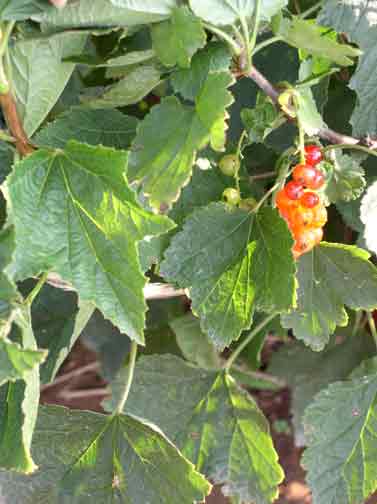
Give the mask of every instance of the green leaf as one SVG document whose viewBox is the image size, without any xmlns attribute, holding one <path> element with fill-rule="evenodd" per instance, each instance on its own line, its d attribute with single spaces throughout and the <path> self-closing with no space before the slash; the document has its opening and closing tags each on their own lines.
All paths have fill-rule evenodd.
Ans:
<svg viewBox="0 0 377 504">
<path fill-rule="evenodd" d="M 273 447 L 267 422 L 254 401 L 246 392 L 238 388 L 232 377 L 223 372 L 218 373 L 205 371 L 185 363 L 182 359 L 170 355 L 141 357 L 137 362 L 134 382 L 127 404 L 127 411 L 143 418 L 153 419 L 178 446 L 186 457 L 196 464 L 197 469 L 205 474 L 216 483 L 223 484 L 222 490 L 225 495 L 239 496 L 241 501 L 254 502 L 261 504 L 272 502 L 277 497 L 278 491 L 277 485 L 283 480 L 283 472 L 277 461 L 277 455 Z M 113 384 L 113 404 L 119 394 L 124 377 L 123 372 Z M 106 402 L 107 407 L 112 403 Z"/>
<path fill-rule="evenodd" d="M 7 176 L 10 172 L 12 167 L 14 156 L 14 149 L 10 145 L 3 141 L 0 141 L 0 184 L 2 184 Z"/>
<path fill-rule="evenodd" d="M 195 107 L 182 105 L 174 96 L 163 99 L 160 105 L 156 105 L 140 124 L 130 157 L 130 181 L 136 180 L 143 181 L 143 191 L 149 198 L 150 205 L 157 209 L 168 207 L 178 198 L 182 187 L 187 184 L 190 178 L 196 151 L 210 143 L 213 149 L 222 150 L 225 144 L 226 115 L 226 108 L 232 103 L 233 99 L 227 88 L 233 81 L 233 77 L 227 72 L 216 72 L 208 75 L 195 102 Z"/>
<path fill-rule="evenodd" d="M 303 463 L 308 472 L 307 479 L 313 493 L 314 503 L 319 504 L 330 504 L 363 502 L 377 487 L 375 456 L 376 450 L 376 414 L 377 374 L 375 368 L 373 373 L 347 381 L 334 383 L 317 395 L 313 404 L 307 408 L 304 420 L 308 442 L 308 447 L 304 454 Z"/>
<path fill-rule="evenodd" d="M 13 304 L 20 299 L 15 285 L 11 280 L 3 271 L 11 261 L 15 245 L 14 238 L 14 231 L 13 227 L 8 227 L 0 230 L 0 331 L 3 325 L 7 323 L 13 308 Z"/>
<path fill-rule="evenodd" d="M 99 28 L 117 26 L 136 26 L 142 24 L 146 24 L 160 21 L 168 17 L 170 11 L 176 4 L 176 0 L 153 0 L 136 3 L 132 0 L 120 2 L 112 2 L 109 0 L 80 0 L 79 3 L 70 3 L 62 10 L 52 9 L 47 12 L 33 16 L 33 19 L 37 21 L 53 27 L 64 29 L 71 28 Z"/>
<path fill-rule="evenodd" d="M 374 182 L 369 188 L 362 200 L 360 210 L 360 214 L 361 220 L 365 226 L 364 235 L 368 249 L 377 254 L 377 236 L 376 229 L 377 207 L 377 182 Z"/>
<path fill-rule="evenodd" d="M 354 246 L 323 242 L 310 252 L 303 255 L 298 262 L 298 305 L 296 309 L 287 314 L 282 315 L 282 325 L 287 328 L 292 328 L 295 336 L 316 351 L 322 350 L 329 340 L 329 336 L 334 332 L 336 326 L 346 326 L 348 322 L 348 316 L 344 306 L 357 310 L 361 309 L 370 310 L 377 307 L 377 269 L 369 260 L 369 254 L 365 251 Z"/>
<path fill-rule="evenodd" d="M 324 127 L 324 122 L 321 115 L 318 111 L 312 92 L 310 88 L 305 88 L 295 91 L 295 98 L 297 102 L 297 107 L 296 111 L 298 120 L 305 132 L 308 136 L 312 136 L 318 134 L 318 130 Z"/>
<path fill-rule="evenodd" d="M 279 27 L 278 34 L 283 37 L 284 41 L 293 46 L 306 51 L 307 53 L 334 61 L 337 64 L 343 66 L 349 66 L 354 64 L 353 59 L 361 55 L 361 51 L 347 44 L 340 44 L 330 36 L 326 36 L 326 29 L 319 26 L 310 21 L 302 19 L 294 15 L 292 19 L 284 18 Z"/>
<path fill-rule="evenodd" d="M 202 501 L 209 492 L 211 486 L 178 451 L 160 431 L 154 426 L 128 415 L 116 415 L 112 417 L 94 413 L 79 411 L 73 411 L 57 406 L 42 407 L 39 413 L 37 426 L 33 441 L 33 452 L 40 468 L 35 475 L 28 477 L 8 472 L 0 472 L 0 485 L 1 495 L 11 504 L 53 504 L 67 502 L 78 504 L 90 501 L 100 504 L 112 502 L 135 504 L 142 502 L 153 504 L 175 504 L 180 501 L 184 504 L 191 504 L 195 501 Z"/>
<path fill-rule="evenodd" d="M 191 59 L 198 49 L 204 47 L 206 40 L 206 34 L 199 19 L 191 13 L 187 7 L 183 6 L 173 9 L 169 20 L 153 25 L 151 31 L 153 46 L 158 57 L 165 66 L 173 66 L 177 64 L 182 67 L 189 67 Z"/>
<path fill-rule="evenodd" d="M 28 370 L 24 367 L 23 378 L 13 383 L 9 382 L 0 388 L 0 468 L 26 473 L 30 473 L 38 469 L 31 456 L 30 448 L 38 411 L 40 386 L 38 365 L 34 365 Z M 13 310 L 12 317 L 13 322 L 9 339 L 17 342 L 25 353 L 24 358 L 28 359 L 37 349 L 31 325 L 31 320 L 29 307 L 20 305 Z M 42 356 L 46 356 L 43 351 Z M 34 358 L 38 357 L 34 353 Z"/>
<path fill-rule="evenodd" d="M 210 73 L 228 71 L 231 63 L 231 54 L 226 44 L 219 42 L 211 42 L 206 46 L 205 50 L 201 50 L 193 56 L 190 68 L 186 69 L 179 69 L 172 73 L 171 82 L 175 92 L 180 94 L 185 99 L 192 101 L 198 96 L 204 84 Z"/>
<path fill-rule="evenodd" d="M 18 280 L 33 276 L 40 272 L 53 270 L 75 287 L 82 301 L 91 301 L 116 325 L 131 338 L 143 344 L 143 336 L 145 303 L 143 293 L 145 278 L 141 272 L 137 251 L 137 243 L 145 237 L 165 233 L 173 227 L 173 223 L 165 217 L 152 215 L 140 207 L 133 192 L 129 189 L 125 175 L 127 159 L 127 153 L 99 146 L 94 147 L 70 141 L 64 151 L 46 151 L 41 149 L 21 162 L 8 180 L 10 202 L 12 206 L 16 235 L 16 250 L 11 268 Z"/>
<path fill-rule="evenodd" d="M 288 310 L 295 302 L 295 265 L 291 254 L 292 239 L 285 222 L 278 215 L 276 210 L 265 208 L 255 214 L 220 203 L 214 203 L 206 207 L 195 211 L 186 221 L 181 232 L 175 236 L 165 254 L 165 259 L 161 266 L 161 273 L 167 280 L 189 289 L 193 311 L 200 316 L 202 329 L 207 332 L 212 342 L 221 350 L 240 336 L 241 331 L 250 327 L 254 309 L 270 312 Z"/>
<path fill-rule="evenodd" d="M 67 32 L 46 37 L 32 38 L 23 40 L 21 39 L 10 45 L 10 57 L 12 77 L 12 89 L 16 98 L 17 108 L 26 133 L 30 136 L 35 132 L 57 101 L 68 81 L 74 69 L 74 63 L 62 62 L 62 59 L 83 49 L 87 38 L 87 33 Z"/>
<path fill-rule="evenodd" d="M 16 20 L 18 21 L 26 19 L 34 15 L 42 13 L 48 10 L 54 9 L 45 2 L 46 1 L 40 0 L 0 0 L 0 20 Z"/>
<path fill-rule="evenodd" d="M 100 96 L 93 98 L 84 98 L 86 106 L 99 109 L 122 107 L 137 103 L 160 83 L 161 79 L 161 75 L 159 69 L 154 65 L 142 65 L 131 69 L 121 80 L 114 84 L 105 88 L 104 92 Z"/>
<path fill-rule="evenodd" d="M 84 302 L 77 308 L 77 294 L 54 288 L 47 284 L 42 289 L 32 304 L 32 323 L 38 347 L 48 349 L 48 357 L 41 367 L 40 371 L 41 383 L 45 384 L 53 381 L 60 367 L 68 355 L 74 344 L 82 332 L 94 310 L 93 305 L 89 302 Z"/>
<path fill-rule="evenodd" d="M 303 417 L 306 407 L 311 404 L 316 394 L 333 382 L 347 378 L 351 371 L 374 351 L 374 342 L 368 333 L 364 331 L 351 336 L 351 330 L 336 332 L 336 341 L 322 352 L 314 352 L 299 342 L 294 342 L 284 345 L 278 352 L 273 354 L 268 368 L 268 372 L 285 380 L 291 389 L 291 410 L 293 414 L 293 419 L 295 442 L 296 446 L 306 446 L 303 425 Z"/>
<path fill-rule="evenodd" d="M 333 161 L 329 179 L 326 185 L 325 194 L 329 201 L 332 203 L 342 200 L 347 202 L 359 198 L 366 186 L 365 174 L 364 170 L 354 158 L 348 155 L 344 155 L 337 153 Z"/>
<path fill-rule="evenodd" d="M 263 93 L 258 93 L 255 108 L 252 109 L 246 108 L 241 111 L 241 118 L 247 132 L 249 142 L 254 143 L 262 143 L 267 136 L 275 129 L 281 125 L 285 120 L 279 112 L 270 98 Z"/>
<path fill-rule="evenodd" d="M 176 336 L 177 342 L 185 358 L 205 369 L 218 368 L 220 363 L 218 355 L 213 345 L 208 339 L 208 337 L 200 330 L 200 321 L 190 313 L 189 313 L 181 317 L 174 319 L 169 323 Z"/>
<path fill-rule="evenodd" d="M 116 110 L 89 110 L 83 107 L 76 107 L 58 116 L 56 120 L 45 127 L 34 136 L 33 142 L 41 147 L 64 148 L 67 142 L 73 138 L 77 141 L 92 145 L 96 145 L 100 144 L 109 147 L 125 150 L 129 148 L 132 141 L 136 134 L 137 119 L 131 116 L 127 116 Z"/>
<path fill-rule="evenodd" d="M 40 364 L 45 360 L 48 351 L 24 349 L 17 343 L 13 343 L 6 338 L 0 338 L 0 386 L 8 381 L 25 380 L 32 369 Z"/>
<path fill-rule="evenodd" d="M 320 22 L 325 25 L 334 27 L 336 31 L 345 33 L 350 41 L 358 45 L 362 51 L 356 70 L 351 79 L 349 86 L 356 92 L 358 99 L 350 121 L 353 127 L 353 133 L 357 136 L 369 135 L 373 137 L 377 135 L 377 113 L 375 105 L 377 101 L 377 82 L 376 75 L 373 70 L 377 64 L 377 36 L 375 7 L 373 2 L 358 0 L 350 5 L 347 1 L 343 0 L 338 1 L 328 0 L 325 4 L 320 16 Z"/>
<path fill-rule="evenodd" d="M 233 25 L 241 18 L 251 18 L 254 12 L 255 0 L 189 0 L 190 5 L 195 14 L 207 21 L 216 25 Z M 261 18 L 264 20 L 268 20 L 284 7 L 288 4 L 285 0 L 262 0 L 261 11 Z"/>
</svg>

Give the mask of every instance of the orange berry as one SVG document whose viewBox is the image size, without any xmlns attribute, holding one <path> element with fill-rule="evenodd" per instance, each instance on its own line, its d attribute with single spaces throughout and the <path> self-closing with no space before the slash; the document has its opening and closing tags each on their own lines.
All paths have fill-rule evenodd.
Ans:
<svg viewBox="0 0 377 504">
<path fill-rule="evenodd" d="M 326 208 L 322 205 L 319 205 L 313 209 L 313 215 L 312 226 L 316 228 L 321 228 L 326 224 L 327 220 L 327 212 Z"/>
<path fill-rule="evenodd" d="M 312 209 L 306 208 L 299 206 L 299 207 L 291 211 L 289 215 L 289 220 L 293 227 L 298 227 L 307 228 L 311 226 L 314 218 L 314 214 Z"/>
</svg>

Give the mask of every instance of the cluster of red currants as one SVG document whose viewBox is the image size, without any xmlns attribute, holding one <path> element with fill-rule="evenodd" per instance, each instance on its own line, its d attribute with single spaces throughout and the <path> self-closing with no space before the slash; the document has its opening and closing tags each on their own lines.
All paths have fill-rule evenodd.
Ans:
<svg viewBox="0 0 377 504">
<path fill-rule="evenodd" d="M 293 248 L 293 254 L 296 259 L 301 255 L 309 251 L 322 240 L 323 234 L 322 228 L 327 221 L 327 211 L 320 197 L 316 191 L 324 185 L 325 181 L 324 175 L 316 166 L 322 159 L 322 153 L 319 147 L 315 145 L 307 145 L 305 148 L 305 164 L 299 164 L 294 167 L 292 174 L 293 180 L 289 181 L 277 194 L 276 201 L 280 214 L 287 222 L 295 241 Z"/>
</svg>

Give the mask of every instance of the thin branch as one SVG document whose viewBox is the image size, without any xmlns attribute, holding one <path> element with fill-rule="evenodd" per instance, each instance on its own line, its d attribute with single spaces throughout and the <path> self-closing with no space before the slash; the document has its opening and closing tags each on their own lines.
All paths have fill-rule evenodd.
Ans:
<svg viewBox="0 0 377 504">
<path fill-rule="evenodd" d="M 4 94 L 0 94 L 0 105 L 3 111 L 4 116 L 9 130 L 12 136 L 15 140 L 15 145 L 18 151 L 22 156 L 26 156 L 34 151 L 34 148 L 30 145 L 29 140 L 26 134 L 21 121 L 18 115 L 15 102 L 10 92 Z"/>
<path fill-rule="evenodd" d="M 99 362 L 95 361 L 88 364 L 61 375 L 60 375 L 53 381 L 49 383 L 45 384 L 41 386 L 41 392 L 51 388 L 62 385 L 62 384 L 67 382 L 84 374 L 92 372 L 100 372 L 100 366 Z"/>
<path fill-rule="evenodd" d="M 261 74 L 254 66 L 249 73 L 243 75 L 253 80 L 262 91 L 271 98 L 274 103 L 278 105 L 278 100 L 280 93 L 266 78 L 263 74 Z M 316 133 L 319 137 L 333 144 L 341 144 L 352 145 L 363 144 L 363 140 L 339 133 L 329 128 L 321 128 Z M 377 140 L 368 140 L 367 147 L 371 150 L 377 149 Z"/>
</svg>

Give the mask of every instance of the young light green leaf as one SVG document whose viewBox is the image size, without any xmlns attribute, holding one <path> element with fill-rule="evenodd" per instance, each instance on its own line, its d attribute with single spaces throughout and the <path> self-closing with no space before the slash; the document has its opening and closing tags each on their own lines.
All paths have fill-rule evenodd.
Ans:
<svg viewBox="0 0 377 504">
<path fill-rule="evenodd" d="M 0 468 L 8 470 L 26 473 L 31 473 L 37 469 L 31 455 L 31 442 L 38 411 L 40 386 L 38 365 L 32 365 L 28 371 L 25 367 L 23 374 L 23 379 L 7 383 L 0 388 Z M 12 323 L 9 339 L 18 342 L 25 353 L 23 358 L 31 357 L 31 352 L 36 352 L 37 348 L 31 325 L 30 309 L 25 305 L 19 305 L 12 312 Z M 42 359 L 46 356 L 43 352 Z"/>
<path fill-rule="evenodd" d="M 0 340 L 0 386 L 8 381 L 25 380 L 32 369 L 40 364 L 45 360 L 48 351 L 41 350 L 23 349 L 18 343 L 14 343 L 6 338 L 2 337 Z"/>
<path fill-rule="evenodd" d="M 361 220 L 365 226 L 364 235 L 368 249 L 372 251 L 377 254 L 377 234 L 376 230 L 377 208 L 377 182 L 374 182 L 369 188 L 362 200 L 360 210 L 360 214 Z"/>
<path fill-rule="evenodd" d="M 356 92 L 358 99 L 350 121 L 353 126 L 354 135 L 360 136 L 369 135 L 373 137 L 377 134 L 377 114 L 375 105 L 377 101 L 377 81 L 375 73 L 370 71 L 377 66 L 377 36 L 375 7 L 373 2 L 366 0 L 357 0 L 350 5 L 346 0 L 328 0 L 325 4 L 319 19 L 322 24 L 333 27 L 336 31 L 346 33 L 350 41 L 358 45 L 362 51 L 356 71 L 353 75 L 349 85 Z"/>
<path fill-rule="evenodd" d="M 269 97 L 262 93 L 258 93 L 255 107 L 253 109 L 249 108 L 246 108 L 241 111 L 241 118 L 247 132 L 249 142 L 254 143 L 262 143 L 267 136 L 275 129 L 280 126 L 285 122 L 285 119 L 273 103 Z"/>
<path fill-rule="evenodd" d="M 318 111 L 312 92 L 310 88 L 305 88 L 295 92 L 295 96 L 297 103 L 297 107 L 296 111 L 298 120 L 305 132 L 308 136 L 312 136 L 318 133 L 318 130 L 324 126 L 324 122 L 321 115 Z"/>
<path fill-rule="evenodd" d="M 140 124 L 130 157 L 130 163 L 129 172 L 131 181 L 136 180 L 143 181 L 143 191 L 149 198 L 150 205 L 157 209 L 169 207 L 179 196 L 181 188 L 189 182 L 195 155 L 197 150 L 203 148 L 209 143 L 216 150 L 222 150 L 225 144 L 226 116 L 226 108 L 232 103 L 233 99 L 227 88 L 233 83 L 233 77 L 227 72 L 216 72 L 208 75 L 203 83 L 200 93 L 196 98 L 194 107 L 182 105 L 174 96 L 163 99 L 160 105 L 156 105 Z M 151 137 L 154 141 L 150 142 Z"/>
<path fill-rule="evenodd" d="M 151 31 L 153 46 L 158 57 L 165 66 L 173 66 L 177 64 L 182 67 L 189 67 L 191 59 L 198 49 L 204 47 L 206 40 L 206 34 L 199 19 L 186 7 L 182 6 L 173 9 L 169 20 L 163 22 L 152 26 Z"/>
<path fill-rule="evenodd" d="M 299 342 L 294 342 L 284 345 L 278 352 L 273 354 L 268 370 L 269 373 L 285 380 L 291 389 L 292 399 L 291 410 L 293 414 L 293 419 L 295 442 L 296 446 L 306 446 L 303 422 L 304 411 L 311 402 L 316 394 L 333 382 L 347 378 L 351 371 L 374 351 L 374 342 L 368 333 L 364 331 L 352 336 L 350 330 L 335 333 L 337 340 L 341 339 L 342 341 L 331 345 L 322 352 L 314 352 Z"/>
<path fill-rule="evenodd" d="M 197 469 L 205 474 L 215 482 L 223 485 L 222 490 L 225 495 L 239 496 L 242 501 L 263 504 L 273 502 L 278 493 L 278 485 L 283 479 L 283 472 L 277 461 L 277 455 L 274 449 L 267 422 L 252 398 L 244 391 L 238 388 L 232 377 L 223 372 L 218 373 L 203 370 L 187 364 L 182 359 L 170 355 L 143 357 L 137 361 L 134 381 L 127 404 L 127 411 L 138 416 L 154 420 L 192 462 L 196 464 Z M 124 377 L 123 372 L 113 384 L 113 401 L 105 403 L 107 407 L 111 406 L 119 395 Z"/>
<path fill-rule="evenodd" d="M 41 149 L 21 162 L 8 180 L 9 196 L 14 218 L 16 239 L 16 250 L 10 270 L 14 272 L 16 279 L 23 279 L 37 274 L 41 271 L 53 270 L 76 288 L 82 301 L 91 301 L 116 325 L 131 338 L 143 344 L 143 336 L 145 304 L 143 293 L 145 279 L 141 271 L 137 251 L 137 243 L 145 237 L 165 233 L 173 227 L 173 223 L 166 217 L 152 215 L 140 207 L 133 192 L 129 189 L 125 176 L 127 161 L 127 153 L 99 146 L 94 147 L 72 141 L 68 143 L 64 151 L 46 151 Z"/>
<path fill-rule="evenodd" d="M 82 107 L 76 107 L 58 116 L 56 120 L 45 127 L 34 136 L 33 141 L 35 144 L 41 147 L 64 148 L 67 142 L 73 138 L 77 141 L 92 145 L 96 145 L 100 144 L 109 147 L 125 150 L 129 148 L 132 141 L 136 134 L 137 119 L 131 116 L 127 116 L 116 110 L 92 110 Z"/>
<path fill-rule="evenodd" d="M 42 289 L 32 305 L 32 322 L 36 340 L 39 348 L 43 348 L 48 350 L 48 357 L 41 367 L 40 371 L 41 383 L 45 384 L 53 381 L 59 369 L 86 325 L 94 310 L 94 306 L 89 302 L 84 302 L 77 306 L 77 294 L 54 288 L 47 283 Z"/>
<path fill-rule="evenodd" d="M 359 309 L 370 310 L 377 307 L 377 269 L 369 260 L 369 253 L 354 246 L 323 242 L 310 252 L 303 255 L 298 262 L 298 307 L 287 314 L 281 315 L 283 327 L 292 328 L 295 336 L 316 351 L 322 350 L 329 340 L 329 336 L 334 332 L 336 326 L 346 326 L 348 322 L 348 316 L 344 305 L 352 309 L 359 310 Z"/>
<path fill-rule="evenodd" d="M 161 273 L 170 281 L 189 289 L 193 311 L 200 316 L 202 328 L 218 348 L 222 349 L 240 336 L 241 331 L 250 327 L 254 309 L 271 312 L 287 310 L 295 304 L 295 265 L 291 254 L 292 239 L 286 224 L 278 215 L 276 210 L 265 208 L 255 214 L 220 203 L 214 203 L 206 207 L 195 211 L 186 221 L 181 232 L 174 237 L 165 255 L 165 259 L 161 265 Z"/>
<path fill-rule="evenodd" d="M 17 108 L 26 133 L 30 136 L 35 132 L 57 101 L 65 87 L 74 69 L 75 64 L 61 61 L 66 57 L 83 49 L 88 34 L 76 32 L 65 32 L 47 37 L 41 37 L 26 39 L 21 39 L 11 44 L 9 53 L 10 57 L 12 77 L 12 89 L 16 98 Z"/>
<path fill-rule="evenodd" d="M 305 20 L 293 15 L 292 19 L 285 18 L 280 24 L 278 34 L 289 44 L 300 49 L 304 50 L 310 54 L 328 59 L 333 61 L 337 64 L 343 66 L 354 65 L 353 59 L 361 55 L 361 51 L 347 44 L 340 44 L 330 36 L 326 36 L 326 29 L 322 28 L 311 21 Z"/>
<path fill-rule="evenodd" d="M 34 475 L 28 477 L 9 472 L 0 472 L 0 494 L 5 501 L 14 504 L 52 504 L 67 502 L 78 504 L 91 501 L 97 504 L 116 502 L 120 504 L 137 504 L 141 502 L 153 504 L 175 504 L 179 502 L 183 504 L 191 504 L 195 501 L 201 502 L 209 492 L 211 486 L 181 454 L 169 440 L 154 426 L 128 415 L 116 415 L 112 417 L 94 413 L 79 411 L 73 411 L 57 406 L 41 406 L 37 425 L 33 440 L 33 451 L 40 470 Z"/>
<path fill-rule="evenodd" d="M 233 25 L 241 18 L 250 19 L 253 14 L 255 6 L 255 0 L 189 0 L 190 5 L 195 14 L 207 21 L 216 25 Z M 261 13 L 261 19 L 268 20 L 284 7 L 288 3 L 284 0 L 262 0 Z"/>
<path fill-rule="evenodd" d="M 312 491 L 315 504 L 331 504 L 363 502 L 377 487 L 377 481 L 375 463 L 375 457 L 377 442 L 376 436 L 377 392 L 377 371 L 375 367 L 373 372 L 368 375 L 332 384 L 316 396 L 314 403 L 307 408 L 304 419 L 308 445 L 303 458 L 303 465 L 308 470 L 307 479 Z"/>
<path fill-rule="evenodd" d="M 366 186 L 365 174 L 364 170 L 354 158 L 348 155 L 339 154 L 336 154 L 332 164 L 332 168 L 329 179 L 326 185 L 325 194 L 331 204 L 342 200 L 347 202 L 359 198 Z"/>
<path fill-rule="evenodd" d="M 159 69 L 154 65 L 142 65 L 131 69 L 121 80 L 116 83 L 105 88 L 104 92 L 100 96 L 93 98 L 82 98 L 86 105 L 92 108 L 101 109 L 121 107 L 137 103 L 160 83 L 161 79 L 161 75 Z"/>
<path fill-rule="evenodd" d="M 218 368 L 220 364 L 219 357 L 213 345 L 209 340 L 206 334 L 201 331 L 200 322 L 197 318 L 190 313 L 174 319 L 169 323 L 176 336 L 177 342 L 185 358 L 205 369 Z"/>
<path fill-rule="evenodd" d="M 81 0 L 77 3 L 69 3 L 63 10 L 51 9 L 44 13 L 34 15 L 33 19 L 37 21 L 53 27 L 64 29 L 75 28 L 97 28 L 123 26 L 135 26 L 143 24 L 147 24 L 160 21 L 168 17 L 172 7 L 176 5 L 176 0 L 154 0 L 135 3 L 133 0 L 127 1 L 112 2 L 109 0 Z"/>
</svg>

